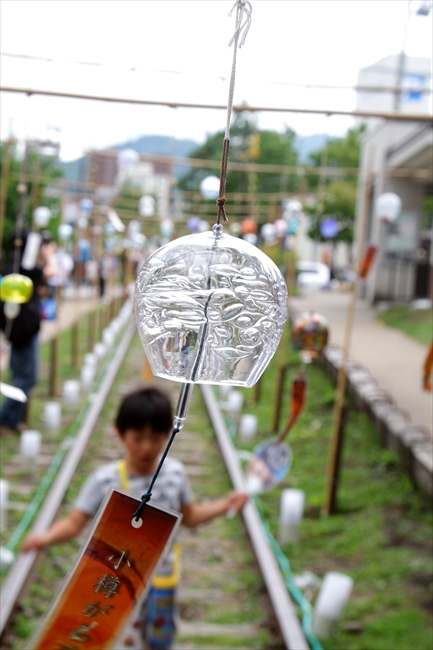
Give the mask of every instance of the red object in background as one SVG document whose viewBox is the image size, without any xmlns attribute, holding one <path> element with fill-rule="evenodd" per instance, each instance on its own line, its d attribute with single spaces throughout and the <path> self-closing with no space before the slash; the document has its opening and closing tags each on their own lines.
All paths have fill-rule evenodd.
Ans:
<svg viewBox="0 0 433 650">
<path fill-rule="evenodd" d="M 292 385 L 291 408 L 291 413 L 290 418 L 284 430 L 277 440 L 279 445 L 284 439 L 297 420 L 303 409 L 305 404 L 306 390 L 306 379 L 303 372 L 299 372 L 297 376 L 293 381 Z"/>
<path fill-rule="evenodd" d="M 251 219 L 244 219 L 244 220 L 240 222 L 241 229 L 242 235 L 249 234 L 255 234 L 257 231 L 257 224 Z"/>
<path fill-rule="evenodd" d="M 433 358 L 433 340 L 431 345 L 424 364 L 423 383 L 423 387 L 425 391 L 432 392 L 432 384 Z"/>
<path fill-rule="evenodd" d="M 368 275 L 377 252 L 377 247 L 373 245 L 368 245 L 362 262 L 360 271 L 359 276 L 360 279 L 365 279 Z"/>
</svg>

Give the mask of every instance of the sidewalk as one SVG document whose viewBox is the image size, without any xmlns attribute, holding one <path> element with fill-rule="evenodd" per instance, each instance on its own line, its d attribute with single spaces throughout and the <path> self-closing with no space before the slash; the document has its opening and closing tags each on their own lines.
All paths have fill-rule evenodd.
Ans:
<svg viewBox="0 0 433 650">
<path fill-rule="evenodd" d="M 432 394 L 422 390 L 422 368 L 428 351 L 426 347 L 397 330 L 376 323 L 376 311 L 365 301 L 357 299 L 357 302 L 349 356 L 367 368 L 380 387 L 390 392 L 399 408 L 405 409 L 410 413 L 413 424 L 425 427 L 432 436 Z M 314 292 L 291 298 L 291 306 L 298 311 L 313 310 L 326 317 L 330 326 L 330 344 L 343 347 L 345 325 L 350 294 L 341 292 Z"/>
<path fill-rule="evenodd" d="M 57 332 L 67 329 L 79 320 L 85 314 L 103 304 L 107 299 L 110 300 L 110 296 L 99 297 L 96 293 L 87 292 L 82 295 L 77 292 L 69 292 L 62 299 L 58 311 L 58 317 L 56 321 L 43 320 L 41 324 L 41 328 L 39 336 L 40 343 L 43 343 L 53 338 Z M 122 287 L 113 287 L 113 295 L 117 297 L 122 294 Z"/>
</svg>

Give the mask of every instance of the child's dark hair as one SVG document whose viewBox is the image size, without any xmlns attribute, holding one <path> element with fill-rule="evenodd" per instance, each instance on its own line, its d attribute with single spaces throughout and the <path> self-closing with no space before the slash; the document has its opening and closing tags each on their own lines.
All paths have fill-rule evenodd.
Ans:
<svg viewBox="0 0 433 650">
<path fill-rule="evenodd" d="M 154 432 L 164 434 L 169 432 L 173 424 L 172 408 L 169 396 L 163 391 L 154 387 L 147 387 L 135 391 L 125 396 L 122 400 L 115 420 L 115 424 L 121 436 L 129 429 L 139 430 L 149 426 Z"/>
</svg>

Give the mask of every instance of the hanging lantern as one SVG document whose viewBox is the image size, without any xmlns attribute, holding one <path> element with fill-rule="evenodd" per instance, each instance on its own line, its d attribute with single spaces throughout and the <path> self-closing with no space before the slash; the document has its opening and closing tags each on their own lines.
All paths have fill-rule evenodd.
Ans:
<svg viewBox="0 0 433 650">
<path fill-rule="evenodd" d="M 255 234 L 257 231 L 257 225 L 254 220 L 250 219 L 244 219 L 244 220 L 240 222 L 241 231 L 242 235 L 251 234 Z"/>
<path fill-rule="evenodd" d="M 51 218 L 52 214 L 51 210 L 47 207 L 43 206 L 40 206 L 34 210 L 33 215 L 34 223 L 40 228 L 46 228 Z"/>
<path fill-rule="evenodd" d="M 73 232 L 73 226 L 68 223 L 63 223 L 59 225 L 58 229 L 58 233 L 59 239 L 63 240 L 67 240 L 72 236 Z"/>
<path fill-rule="evenodd" d="M 155 199 L 149 195 L 145 195 L 140 198 L 139 203 L 139 212 L 140 216 L 145 217 L 150 217 L 154 216 L 155 212 Z"/>
<path fill-rule="evenodd" d="M 208 200 L 217 199 L 219 192 L 220 180 L 215 176 L 208 176 L 201 181 L 200 186 L 200 192 L 203 197 Z"/>
<path fill-rule="evenodd" d="M 168 218 L 165 218 L 161 220 L 160 225 L 160 232 L 162 237 L 166 238 L 170 238 L 172 235 L 174 231 L 174 224 L 172 220 Z"/>
<path fill-rule="evenodd" d="M 192 233 L 194 233 L 199 232 L 201 220 L 199 217 L 194 216 L 194 217 L 189 218 L 186 224 L 187 230 Z"/>
<path fill-rule="evenodd" d="M 88 218 L 92 212 L 94 205 L 93 201 L 88 198 L 84 198 L 79 201 L 79 206 L 80 212 L 82 217 Z"/>
<path fill-rule="evenodd" d="M 278 219 L 273 223 L 276 233 L 277 237 L 283 237 L 286 235 L 287 231 L 287 224 L 285 220 L 283 219 Z"/>
<path fill-rule="evenodd" d="M 267 223 L 262 226 L 260 233 L 261 235 L 266 244 L 271 244 L 275 243 L 276 235 L 276 229 L 274 225 L 275 224 Z"/>
<path fill-rule="evenodd" d="M 398 217 L 401 211 L 402 206 L 402 202 L 400 198 L 397 194 L 390 192 L 385 192 L 377 197 L 375 204 L 375 211 L 377 219 L 382 219 L 389 222 L 395 221 Z"/>
<path fill-rule="evenodd" d="M 181 382 L 192 383 L 227 384 L 250 387 L 256 383 L 275 352 L 282 334 L 288 311 L 286 285 L 278 268 L 266 255 L 246 242 L 224 234 L 220 225 L 215 225 L 212 232 L 185 236 L 165 245 L 148 258 L 136 280 L 135 307 L 138 330 L 154 375 Z"/>
<path fill-rule="evenodd" d="M 18 273 L 14 273 L 5 276 L 2 278 L 0 286 L 0 299 L 6 303 L 22 304 L 29 301 L 33 293 L 33 289 L 34 289 L 32 280 L 28 277 Z"/>
<path fill-rule="evenodd" d="M 320 354 L 326 345 L 328 338 L 328 321 L 321 315 L 314 312 L 304 312 L 297 318 L 293 324 L 292 333 L 292 341 L 294 349 L 299 352 L 303 361 L 307 363 Z"/>
</svg>

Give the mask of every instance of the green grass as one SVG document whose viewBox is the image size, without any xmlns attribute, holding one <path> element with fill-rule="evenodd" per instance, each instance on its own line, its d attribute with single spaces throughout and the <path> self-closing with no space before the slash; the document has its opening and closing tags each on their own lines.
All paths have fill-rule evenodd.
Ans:
<svg viewBox="0 0 433 650">
<path fill-rule="evenodd" d="M 372 425 L 367 416 L 350 408 L 344 439 L 343 459 L 338 495 L 338 513 L 329 517 L 321 516 L 321 506 L 324 502 L 325 484 L 331 429 L 334 388 L 325 373 L 314 365 L 307 368 L 308 382 L 306 408 L 287 439 L 293 452 L 292 468 L 283 483 L 258 498 L 273 535 L 278 536 L 278 518 L 281 489 L 288 487 L 303 489 L 307 497 L 299 544 L 283 546 L 295 574 L 310 570 L 321 578 L 330 570 L 346 573 L 354 579 L 354 589 L 338 631 L 331 639 L 322 641 L 325 650 L 432 650 L 433 644 L 431 607 L 433 570 L 432 549 L 433 522 L 431 504 L 423 494 L 415 491 L 394 453 L 381 447 Z M 276 363 L 275 358 L 262 377 L 260 402 L 253 406 L 252 391 L 246 389 L 248 412 L 258 415 L 260 435 L 252 444 L 238 443 L 238 447 L 252 449 L 258 442 L 270 436 L 276 380 Z M 300 363 L 291 351 L 286 358 L 292 364 L 284 393 L 286 397 L 282 423 L 288 414 L 290 383 Z M 344 621 L 360 621 L 365 630 L 360 635 L 344 631 Z"/>
<path fill-rule="evenodd" d="M 407 335 L 425 345 L 431 344 L 433 333 L 433 313 L 431 309 L 421 310 L 411 310 L 409 306 L 399 306 L 391 309 L 380 314 L 378 318 L 378 322 L 382 323 L 389 327 L 400 330 Z"/>
</svg>

